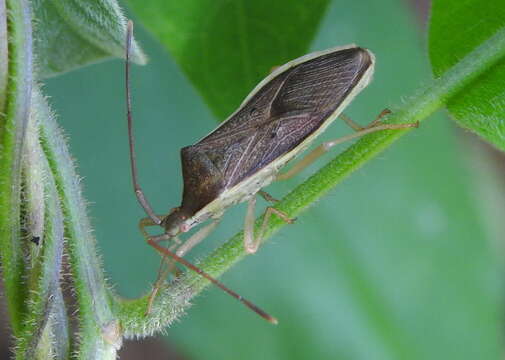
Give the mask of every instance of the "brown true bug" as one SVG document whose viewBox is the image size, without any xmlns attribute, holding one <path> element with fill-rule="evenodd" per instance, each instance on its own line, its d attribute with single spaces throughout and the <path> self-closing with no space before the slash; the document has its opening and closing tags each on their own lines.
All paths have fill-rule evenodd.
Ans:
<svg viewBox="0 0 505 360">
<path fill-rule="evenodd" d="M 238 203 L 249 201 L 244 229 L 244 249 L 250 253 L 256 252 L 271 215 L 276 214 L 289 224 L 294 220 L 273 207 L 268 207 L 258 235 L 254 236 L 254 208 L 258 192 L 268 201 L 275 200 L 261 189 L 273 181 L 286 179 L 296 174 L 329 149 L 340 143 L 376 131 L 417 127 L 417 123 L 396 125 L 382 124 L 379 119 L 390 111 L 384 110 L 374 122 L 362 128 L 340 113 L 371 80 L 375 58 L 369 50 L 351 45 L 308 54 L 277 68 L 254 88 L 236 111 L 213 131 L 193 145 L 181 149 L 181 157 L 184 187 L 181 205 L 164 216 L 155 215 L 138 182 L 133 134 L 129 84 L 129 57 L 132 37 L 133 23 L 128 21 L 126 60 L 126 96 L 132 179 L 136 196 L 148 216 L 140 221 L 139 226 L 148 243 L 160 252 L 201 275 L 237 299 L 270 322 L 277 324 L 277 320 L 212 277 L 183 258 L 184 254 L 201 241 L 215 228 L 226 209 Z M 284 174 L 279 174 L 280 169 L 310 145 L 339 115 L 357 132 L 336 140 L 323 143 Z M 198 231 L 183 243 L 176 237 L 208 219 L 213 222 Z M 151 237 L 144 228 L 155 225 L 162 227 L 165 233 Z M 158 243 L 163 240 L 173 240 L 178 249 L 161 247 Z"/>
</svg>

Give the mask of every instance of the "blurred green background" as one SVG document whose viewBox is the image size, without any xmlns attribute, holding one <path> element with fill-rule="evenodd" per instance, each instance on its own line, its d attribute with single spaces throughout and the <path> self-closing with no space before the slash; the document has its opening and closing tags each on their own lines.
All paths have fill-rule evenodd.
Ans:
<svg viewBox="0 0 505 360">
<path fill-rule="evenodd" d="M 213 287 L 200 296 L 180 322 L 167 329 L 166 339 L 181 357 L 195 359 L 502 359 L 502 276 L 503 192 L 486 155 L 469 138 L 463 137 L 443 113 L 439 112 L 335 189 L 290 226 L 278 233 L 255 255 L 249 257 L 222 277 L 226 284 L 279 318 L 280 324 L 273 327 Z M 109 281 L 123 296 L 134 297 L 149 291 L 158 269 L 159 257 L 144 241 L 137 229 L 137 220 L 144 216 L 133 195 L 129 171 L 125 115 L 123 63 L 117 59 L 88 67 L 46 81 L 45 91 L 67 134 L 83 180 L 85 194 Z M 141 184 L 154 207 L 160 214 L 179 204 L 182 187 L 178 149 L 196 141 L 215 127 L 217 120 L 167 52 L 137 21 L 136 36 L 150 58 L 148 66 L 132 68 L 133 103 Z M 365 125 L 387 106 L 397 105 L 420 85 L 428 82 L 431 76 L 427 60 L 423 30 L 404 0 L 364 0 L 355 2 L 331 1 L 311 48 L 317 50 L 352 43 L 372 49 L 378 59 L 374 82 L 355 100 L 345 113 Z M 241 229 L 246 206 L 231 208 L 216 232 L 188 258 L 200 257 Z M 271 185 L 267 191 L 279 198 L 338 152 L 333 152 L 292 181 Z M 350 130 L 337 121 L 322 138 L 336 138 Z M 128 346 L 120 358 L 127 359 Z"/>
</svg>

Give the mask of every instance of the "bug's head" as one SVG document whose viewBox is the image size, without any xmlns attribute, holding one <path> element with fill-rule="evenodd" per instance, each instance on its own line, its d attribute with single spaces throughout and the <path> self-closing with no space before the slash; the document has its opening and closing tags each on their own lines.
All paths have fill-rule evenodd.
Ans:
<svg viewBox="0 0 505 360">
<path fill-rule="evenodd" d="M 172 209 L 172 210 L 163 220 L 161 225 L 164 227 L 166 233 L 172 236 L 176 236 L 181 233 L 188 232 L 191 226 L 188 220 L 191 218 L 191 215 L 189 214 L 180 207 Z"/>
</svg>

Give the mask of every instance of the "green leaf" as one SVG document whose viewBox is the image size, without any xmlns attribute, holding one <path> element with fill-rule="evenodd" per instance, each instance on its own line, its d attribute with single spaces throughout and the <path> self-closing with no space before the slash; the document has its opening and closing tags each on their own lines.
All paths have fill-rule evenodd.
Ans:
<svg viewBox="0 0 505 360">
<path fill-rule="evenodd" d="M 429 54 L 434 75 L 438 77 L 458 61 L 505 26 L 505 2 L 498 0 L 481 1 L 477 0 L 460 1 L 456 0 L 434 0 L 432 6 L 432 13 L 429 34 Z M 505 63 L 503 61 L 462 91 L 459 96 L 449 101 L 447 105 L 449 111 L 455 120 L 462 126 L 475 132 L 500 149 L 505 150 Z"/>
<path fill-rule="evenodd" d="M 314 37 L 328 4 L 328 0 L 298 1 L 283 0 L 279 1 L 261 0 L 251 1 L 239 0 L 235 1 L 221 0 L 190 0 L 186 1 L 170 0 L 145 1 L 141 0 L 129 0 L 131 6 L 147 28 L 165 45 L 218 118 L 222 120 L 236 108 L 247 94 L 271 69 L 305 53 Z"/>
<path fill-rule="evenodd" d="M 116 0 L 35 0 L 34 5 L 34 17 L 37 21 L 34 34 L 39 72 L 41 76 L 50 76 L 113 56 L 118 57 L 124 57 L 126 20 Z M 137 44 L 133 43 L 132 60 L 143 65 L 146 60 L 144 55 Z"/>
</svg>

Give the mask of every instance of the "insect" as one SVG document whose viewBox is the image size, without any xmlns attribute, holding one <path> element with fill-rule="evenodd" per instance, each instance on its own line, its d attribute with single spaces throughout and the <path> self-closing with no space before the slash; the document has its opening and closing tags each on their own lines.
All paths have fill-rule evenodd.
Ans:
<svg viewBox="0 0 505 360">
<path fill-rule="evenodd" d="M 284 174 L 278 173 L 284 166 L 309 146 L 330 124 L 371 80 L 375 60 L 371 51 L 352 45 L 308 54 L 279 67 L 257 85 L 236 111 L 212 132 L 194 144 L 183 148 L 181 152 L 181 158 L 184 186 L 181 206 L 172 209 L 166 216 L 155 215 L 138 182 L 135 155 L 129 87 L 129 51 L 131 43 L 133 25 L 129 21 L 127 36 L 126 71 L 128 128 L 129 132 L 132 177 L 136 197 L 148 216 L 140 221 L 139 226 L 148 243 L 160 252 L 203 276 L 272 323 L 278 321 L 183 258 L 184 254 L 201 241 L 215 228 L 226 209 L 238 203 L 249 201 L 244 228 L 244 247 L 246 252 L 253 253 L 257 250 L 270 216 L 274 214 L 291 224 L 294 220 L 274 207 L 268 207 L 258 234 L 254 235 L 254 210 L 257 193 L 271 201 L 272 197 L 261 190 L 275 180 L 288 178 L 299 172 L 314 160 L 336 144 L 376 131 L 399 129 L 418 125 L 414 124 L 390 125 L 382 124 L 380 118 L 389 112 L 384 110 L 379 117 L 365 128 L 360 127 L 347 118 L 343 118 L 356 132 L 342 138 L 322 144 Z M 212 221 L 182 243 L 177 236 L 208 220 Z M 164 234 L 152 236 L 144 229 L 149 226 L 161 226 Z M 172 240 L 174 245 L 167 249 L 158 243 L 164 240 Z"/>
</svg>

